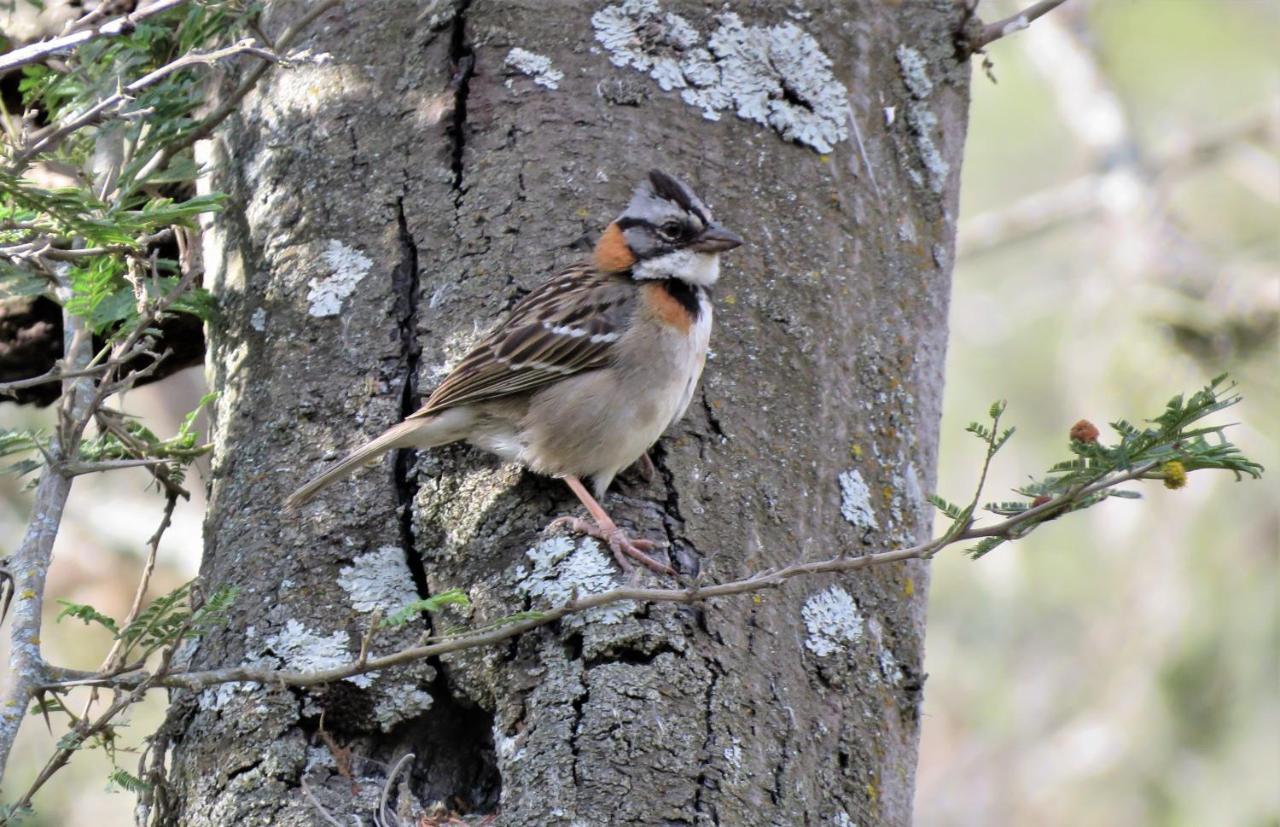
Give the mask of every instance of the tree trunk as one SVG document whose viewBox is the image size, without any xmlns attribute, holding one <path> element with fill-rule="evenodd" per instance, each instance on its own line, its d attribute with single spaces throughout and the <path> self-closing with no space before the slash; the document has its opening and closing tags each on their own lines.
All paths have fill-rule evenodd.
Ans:
<svg viewBox="0 0 1280 827">
<path fill-rule="evenodd" d="M 689 414 L 654 448 L 655 480 L 625 474 L 605 503 L 635 533 L 667 539 L 676 566 L 714 583 L 791 562 L 909 545 L 928 534 L 943 375 L 948 292 L 969 73 L 954 51 L 961 6 L 941 0 L 735 4 L 736 19 L 697 2 L 557 3 L 465 0 L 452 4 L 352 3 L 324 18 L 310 42 L 312 60 L 272 72 L 212 146 L 213 186 L 232 198 L 207 235 L 206 266 L 224 316 L 210 338 L 210 367 L 219 398 L 203 575 L 208 585 L 239 587 L 229 627 L 202 640 L 192 657 L 200 667 L 251 661 L 304 669 L 353 661 L 375 607 L 389 613 L 413 598 L 461 587 L 473 606 L 435 616 L 435 628 L 485 623 L 620 581 L 595 541 L 540 534 L 551 518 L 580 510 L 567 489 L 461 445 L 383 461 L 292 515 L 281 511 L 283 497 L 324 463 L 405 416 L 476 339 L 533 285 L 582 254 L 651 166 L 684 177 L 749 244 L 726 256 L 707 371 Z M 498 816 L 497 824 L 909 824 L 920 717 L 926 565 L 906 562 L 689 607 L 633 606 L 601 610 L 525 634 L 505 646 L 476 650 L 314 690 L 233 686 L 178 697 L 163 736 L 172 746 L 166 822 L 191 825 L 324 824 L 317 803 L 342 823 L 369 823 L 391 763 L 415 754 L 399 806 Z M 428 630 L 424 619 L 377 636 L 372 650 L 384 655 Z M 267 31 L 298 15 L 300 3 L 269 3 Z"/>
</svg>

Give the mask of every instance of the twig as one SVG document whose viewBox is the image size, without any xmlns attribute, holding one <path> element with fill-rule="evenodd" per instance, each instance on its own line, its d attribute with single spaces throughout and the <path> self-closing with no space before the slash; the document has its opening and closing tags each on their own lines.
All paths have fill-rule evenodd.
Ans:
<svg viewBox="0 0 1280 827">
<path fill-rule="evenodd" d="M 993 42 L 1021 30 L 1028 28 L 1030 23 L 1061 5 L 1066 0 L 1041 0 L 1019 13 L 994 23 L 985 25 L 977 36 L 970 40 L 968 45 L 972 51 L 976 52 Z"/>
<path fill-rule="evenodd" d="M 337 827 L 344 827 L 319 801 L 314 795 L 304 776 L 300 781 L 300 785 L 305 797 L 309 800 L 320 816 L 328 823 Z"/>
<path fill-rule="evenodd" d="M 0 395 L 8 395 L 15 391 L 31 387 L 63 381 L 74 378 L 97 375 L 108 369 L 108 365 L 105 364 L 74 371 L 63 371 L 51 370 L 38 376 L 4 383 L 0 383 Z"/>
<path fill-rule="evenodd" d="M 51 246 L 41 252 L 42 256 L 51 260 L 73 262 L 86 258 L 113 253 L 126 254 L 140 254 L 152 245 L 168 240 L 174 234 L 171 226 L 149 235 L 140 236 L 133 244 L 119 244 L 95 247 L 67 249 Z M 25 244 L 54 244 L 63 240 L 46 235 L 37 237 Z M 8 256 L 16 254 L 10 252 L 11 248 L 4 248 L 0 254 Z"/>
<path fill-rule="evenodd" d="M 85 675 L 69 670 L 60 670 L 67 679 L 42 685 L 46 689 L 64 689 L 76 686 L 104 686 L 127 687 L 143 680 L 151 680 L 155 686 L 196 690 L 228 682 L 253 682 L 267 685 L 314 686 L 457 651 L 495 644 L 572 615 L 625 601 L 688 604 L 777 588 L 793 578 L 826 573 L 845 573 L 888 563 L 930 558 L 942 547 L 985 537 L 1005 535 L 1013 538 L 1023 522 L 1046 512 L 1066 507 L 1105 488 L 1137 478 L 1155 466 L 1146 464 L 1119 476 L 1105 478 L 1079 490 L 1066 492 L 1047 503 L 985 528 L 970 528 L 916 546 L 853 557 L 840 557 L 819 561 L 799 562 L 770 571 L 756 572 L 738 581 L 673 589 L 626 586 L 599 593 L 573 597 L 564 604 L 511 623 L 479 631 L 468 632 L 432 643 L 410 647 L 385 656 L 365 659 L 346 665 L 312 672 L 301 672 L 242 666 L 172 674 L 156 679 L 143 673 L 104 675 Z"/>
<path fill-rule="evenodd" d="M 209 136 L 218 125 L 236 109 L 244 98 L 273 65 L 261 64 L 250 71 L 237 87 L 225 97 L 218 107 L 185 135 L 164 148 L 141 169 L 135 179 L 141 181 L 157 171 L 165 168 L 174 157 L 197 142 Z M 278 54 L 283 54 L 296 38 L 324 13 L 341 4 L 342 0 L 321 0 L 276 39 L 272 48 Z"/>
<path fill-rule="evenodd" d="M 15 174 L 23 169 L 32 158 L 54 148 L 70 135 L 84 127 L 96 124 L 110 116 L 110 110 L 131 100 L 137 93 L 176 72 L 197 65 L 207 65 L 231 57 L 248 54 L 273 62 L 278 60 L 278 56 L 261 48 L 251 39 L 245 39 L 233 45 L 204 52 L 190 52 L 132 82 L 115 93 L 100 100 L 84 112 L 45 135 L 35 143 L 16 154 L 10 168 Z"/>
<path fill-rule="evenodd" d="M 53 55 L 70 51 L 83 44 L 102 37 L 114 37 L 132 32 L 139 21 L 182 5 L 187 0 L 158 0 L 156 2 L 110 21 L 100 26 L 37 42 L 10 52 L 0 58 L 0 74 L 40 61 Z"/>
<path fill-rule="evenodd" d="M 74 477 L 83 475 L 137 467 L 152 467 L 169 463 L 175 461 L 168 458 L 137 458 L 133 459 L 109 460 L 90 462 L 79 461 L 63 463 L 59 468 L 65 475 Z"/>
<path fill-rule="evenodd" d="M 135 621 L 142 608 L 145 597 L 156 563 L 160 541 L 169 527 L 179 496 L 174 492 L 169 492 L 166 497 L 166 502 L 160 523 L 155 531 L 147 541 L 147 553 L 131 607 L 123 620 L 119 625 L 119 629 L 126 629 Z M 124 655 L 124 638 L 118 638 L 103 663 L 101 669 L 107 671 L 118 668 Z"/>
<path fill-rule="evenodd" d="M 33 797 L 49 778 L 64 766 L 81 746 L 91 738 L 107 731 L 118 714 L 141 700 L 169 670 L 178 645 L 189 633 L 192 621 L 190 617 L 176 633 L 175 642 L 163 651 L 155 674 L 148 677 L 127 692 L 121 692 L 109 708 L 91 722 L 83 722 L 74 728 L 72 732 L 59 741 L 59 748 L 50 758 L 25 793 L 13 804 L 16 809 L 28 808 Z"/>
<path fill-rule="evenodd" d="M 382 609 L 375 609 L 369 621 L 369 626 L 365 634 L 362 638 L 357 663 L 362 666 L 367 663 L 370 649 L 374 636 L 378 630 L 382 617 Z"/>
<path fill-rule="evenodd" d="M 412 763 L 415 757 L 414 753 L 405 753 L 395 764 L 389 772 L 380 795 L 378 808 L 375 818 L 375 823 L 380 827 L 387 827 L 392 824 L 398 824 L 398 818 L 393 814 L 388 814 L 387 807 L 390 794 L 404 768 Z"/>
</svg>

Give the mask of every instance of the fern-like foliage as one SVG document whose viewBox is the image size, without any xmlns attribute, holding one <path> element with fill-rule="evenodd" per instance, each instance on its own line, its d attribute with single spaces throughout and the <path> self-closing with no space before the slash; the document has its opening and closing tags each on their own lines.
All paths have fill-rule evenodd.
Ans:
<svg viewBox="0 0 1280 827">
<path fill-rule="evenodd" d="M 1036 527 L 1063 514 L 1088 508 L 1110 498 L 1140 499 L 1140 492 L 1114 487 L 1130 481 L 1161 480 L 1168 489 L 1184 486 L 1188 472 L 1219 469 L 1232 472 L 1237 479 L 1261 477 L 1263 466 L 1243 455 L 1224 433 L 1231 423 L 1204 424 L 1205 418 L 1241 402 L 1235 386 L 1224 373 L 1188 397 L 1180 394 L 1169 400 L 1163 412 L 1140 426 L 1124 419 L 1109 423 L 1118 438 L 1110 443 L 1101 441 L 1097 428 L 1085 421 L 1076 424 L 1067 448 L 1073 456 L 1052 464 L 1046 473 L 1013 490 L 1024 499 L 989 502 L 983 509 L 1007 520 L 998 533 L 974 532 L 981 538 L 968 552 L 977 559 L 1007 541 L 1026 536 Z M 999 430 L 999 419 L 1005 408 L 1001 402 L 990 408 L 991 425 L 971 423 L 966 430 L 986 443 L 987 452 L 974 503 L 978 500 L 990 461 L 1013 434 L 1013 428 Z M 934 494 L 928 500 L 952 522 L 945 537 L 966 537 L 973 519 L 974 507 L 961 507 Z"/>
</svg>

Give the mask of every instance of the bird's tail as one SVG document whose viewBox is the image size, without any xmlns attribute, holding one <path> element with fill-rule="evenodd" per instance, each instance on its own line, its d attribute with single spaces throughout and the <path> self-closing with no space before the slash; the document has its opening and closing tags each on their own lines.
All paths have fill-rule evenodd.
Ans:
<svg viewBox="0 0 1280 827">
<path fill-rule="evenodd" d="M 429 447 L 434 444 L 443 444 L 453 439 L 433 440 L 432 419 L 416 418 L 399 423 L 374 439 L 353 451 L 292 493 L 285 501 L 285 508 L 293 509 L 307 502 L 321 489 L 353 473 L 367 463 L 394 449 L 409 447 Z"/>
</svg>

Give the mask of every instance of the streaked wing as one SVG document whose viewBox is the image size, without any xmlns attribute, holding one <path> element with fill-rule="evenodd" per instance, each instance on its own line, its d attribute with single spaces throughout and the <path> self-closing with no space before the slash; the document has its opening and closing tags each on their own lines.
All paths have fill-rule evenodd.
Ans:
<svg viewBox="0 0 1280 827">
<path fill-rule="evenodd" d="M 620 337 L 635 300 L 635 290 L 623 277 L 601 273 L 588 264 L 575 265 L 532 291 L 513 310 L 510 317 L 469 352 L 412 417 L 427 416 L 453 406 L 531 391 L 569 375 L 606 366 L 612 360 L 612 350 Z"/>
</svg>

